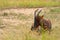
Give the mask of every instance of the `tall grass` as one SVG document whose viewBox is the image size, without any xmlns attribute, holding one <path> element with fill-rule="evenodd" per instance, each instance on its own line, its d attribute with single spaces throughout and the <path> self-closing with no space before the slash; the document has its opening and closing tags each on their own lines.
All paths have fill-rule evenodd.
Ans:
<svg viewBox="0 0 60 40">
<path fill-rule="evenodd" d="M 4 24 L 7 24 L 6 27 L 3 29 L 0 28 L 0 40 L 60 40 L 60 14 L 57 13 L 60 13 L 59 11 L 59 8 L 54 8 L 54 9 L 51 9 L 49 8 L 50 12 L 46 14 L 46 17 L 48 17 L 49 19 L 51 19 L 52 23 L 53 26 L 52 26 L 52 31 L 51 31 L 51 34 L 48 34 L 48 32 L 43 32 L 39 36 L 38 33 L 35 33 L 35 31 L 32 32 L 30 34 L 29 31 L 30 31 L 30 27 L 31 27 L 32 22 L 29 21 L 30 20 L 33 21 L 33 15 L 26 16 L 25 14 L 15 14 L 15 13 L 11 13 L 10 15 L 8 14 L 11 17 L 11 16 L 17 16 L 17 19 L 16 18 L 13 19 L 14 20 L 10 19 L 9 21 L 8 19 L 5 18 L 0 18 L 0 26 L 3 24 L 4 21 Z M 8 17 L 6 14 L 3 14 L 2 16 L 5 16 Z M 13 24 L 18 23 L 17 25 L 13 25 Z M 15 22 L 11 22 L 14 21 L 16 19 L 16 21 Z M 20 23 L 20 21 L 23 23 Z M 52 12 L 54 13 L 52 14 Z M 5 21 L 4 19 L 6 19 Z M 57 20 L 56 22 L 55 20 Z M 53 11 L 50 10 L 53 10 Z M 20 21 L 17 21 L 20 20 Z M 55 12 L 57 12 L 55 13 Z M 56 16 L 58 16 L 56 17 Z M 56 18 L 58 18 L 56 19 Z M 14 14 L 14 15 L 13 15 Z M 1 16 L 0 16 L 1 17 Z M 59 19 L 59 20 L 58 20 Z"/>
</svg>

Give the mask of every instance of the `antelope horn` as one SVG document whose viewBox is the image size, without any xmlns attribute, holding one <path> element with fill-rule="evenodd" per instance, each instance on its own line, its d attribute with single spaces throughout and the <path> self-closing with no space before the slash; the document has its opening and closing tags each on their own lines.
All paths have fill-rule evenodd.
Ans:
<svg viewBox="0 0 60 40">
<path fill-rule="evenodd" d="M 36 9 L 34 13 L 34 16 L 36 16 L 36 12 L 40 9 Z"/>
<path fill-rule="evenodd" d="M 40 15 L 38 14 L 43 10 L 39 10 L 39 12 L 38 11 L 37 16 Z"/>
<path fill-rule="evenodd" d="M 40 9 L 36 9 L 34 13 L 34 28 L 36 24 L 36 12 Z"/>
</svg>

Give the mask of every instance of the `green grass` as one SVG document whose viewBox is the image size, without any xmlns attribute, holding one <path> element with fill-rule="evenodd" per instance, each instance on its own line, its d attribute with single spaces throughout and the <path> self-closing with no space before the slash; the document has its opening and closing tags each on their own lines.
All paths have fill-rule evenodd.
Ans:
<svg viewBox="0 0 60 40">
<path fill-rule="evenodd" d="M 50 8 L 50 13 L 58 13 L 56 12 L 60 13 L 60 6 L 59 8 L 51 9 Z"/>
<path fill-rule="evenodd" d="M 10 8 L 21 7 L 25 7 L 23 8 L 28 7 L 28 8 L 31 7 L 50 7 L 55 6 L 53 7 L 60 6 L 60 1 L 58 0 L 53 1 L 53 0 L 46 1 L 44 0 L 0 0 L 0 8 Z"/>
</svg>

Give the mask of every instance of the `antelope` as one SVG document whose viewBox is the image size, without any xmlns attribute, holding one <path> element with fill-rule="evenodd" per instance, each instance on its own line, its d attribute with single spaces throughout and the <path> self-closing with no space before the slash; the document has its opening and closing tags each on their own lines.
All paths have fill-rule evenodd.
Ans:
<svg viewBox="0 0 60 40">
<path fill-rule="evenodd" d="M 35 10 L 34 15 L 34 22 L 31 28 L 32 32 L 34 30 L 39 30 L 39 27 L 43 28 L 44 30 L 48 30 L 49 32 L 50 33 L 52 25 L 50 20 L 48 19 L 49 20 L 45 19 L 44 20 L 44 15 L 40 16 L 39 17 L 39 13 L 43 10 L 36 9 L 38 10 Z M 39 10 L 39 12 L 37 14 L 36 12 Z"/>
</svg>

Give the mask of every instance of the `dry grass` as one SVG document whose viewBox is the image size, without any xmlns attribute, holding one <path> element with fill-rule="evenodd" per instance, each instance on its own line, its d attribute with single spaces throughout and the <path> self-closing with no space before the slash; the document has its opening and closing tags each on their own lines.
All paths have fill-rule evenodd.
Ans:
<svg viewBox="0 0 60 40">
<path fill-rule="evenodd" d="M 60 27 L 59 26 L 60 26 L 60 11 L 59 10 L 60 10 L 60 8 L 44 8 L 49 11 L 48 12 L 46 11 L 45 18 L 47 18 L 50 19 L 52 21 L 52 31 L 51 34 L 49 34 L 47 32 L 41 34 L 41 35 L 38 35 L 38 33 L 35 32 L 31 32 L 29 34 L 30 28 L 31 28 L 31 25 L 33 23 L 33 14 L 32 13 L 35 12 L 33 11 L 33 12 L 30 12 L 31 14 L 26 15 L 26 14 L 18 13 L 17 14 L 16 13 L 12 13 L 17 15 L 12 15 L 12 14 L 7 13 L 8 15 L 4 15 L 4 11 L 3 11 L 0 13 L 1 15 L 0 15 L 0 40 L 60 40 Z M 52 9 L 53 11 L 51 11 Z M 31 10 L 31 9 L 30 10 Z M 35 10 L 35 9 L 34 9 Z M 28 11 L 29 12 L 29 11 Z M 59 12 L 58 12 L 59 11 Z M 2 14 L 1 13 L 2 13 Z"/>
</svg>

